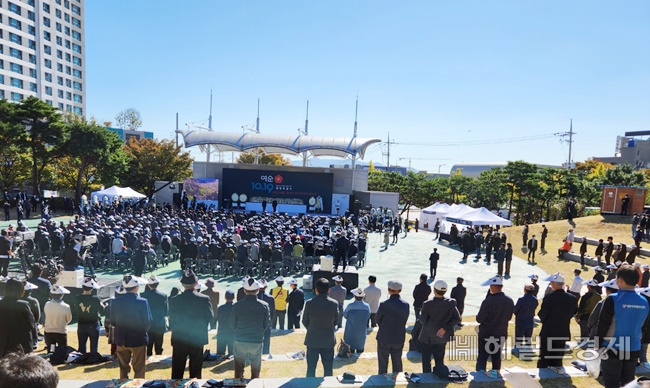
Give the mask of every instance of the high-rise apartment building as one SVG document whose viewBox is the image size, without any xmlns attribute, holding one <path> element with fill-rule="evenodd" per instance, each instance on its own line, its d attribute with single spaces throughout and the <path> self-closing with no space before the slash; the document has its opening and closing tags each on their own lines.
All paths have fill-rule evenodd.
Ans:
<svg viewBox="0 0 650 388">
<path fill-rule="evenodd" d="M 84 13 L 83 0 L 0 0 L 0 97 L 13 101 L 19 101 L 30 96 L 35 96 L 63 111 L 85 116 L 85 80 Z"/>
</svg>

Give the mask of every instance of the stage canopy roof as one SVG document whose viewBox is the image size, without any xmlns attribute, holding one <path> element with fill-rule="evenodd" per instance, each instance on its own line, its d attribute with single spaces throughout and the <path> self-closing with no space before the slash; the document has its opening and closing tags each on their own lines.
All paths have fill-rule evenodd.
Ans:
<svg viewBox="0 0 650 388">
<path fill-rule="evenodd" d="M 220 152 L 244 152 L 259 148 L 268 154 L 274 153 L 295 155 L 307 152 L 311 153 L 314 157 L 327 156 L 345 157 L 357 155 L 363 159 L 365 151 L 370 145 L 381 142 L 381 139 L 361 138 L 349 138 L 283 135 L 255 133 L 241 133 L 195 130 L 185 131 L 177 130 L 183 137 L 186 148 L 195 146 L 210 145 Z"/>
</svg>

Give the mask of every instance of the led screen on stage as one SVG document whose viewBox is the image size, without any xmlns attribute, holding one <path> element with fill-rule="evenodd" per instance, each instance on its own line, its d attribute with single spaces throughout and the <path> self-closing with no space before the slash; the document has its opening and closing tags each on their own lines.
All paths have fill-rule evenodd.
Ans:
<svg viewBox="0 0 650 388">
<path fill-rule="evenodd" d="M 260 203 L 266 201 L 269 206 L 275 200 L 280 204 L 306 206 L 306 210 L 311 213 L 329 213 L 331 206 L 331 202 L 333 187 L 333 174 L 327 173 L 288 172 L 284 171 L 231 169 L 224 169 L 222 179 L 223 199 L 241 203 L 246 202 Z"/>
<path fill-rule="evenodd" d="M 191 198 L 196 198 L 197 202 L 204 202 L 215 203 L 218 201 L 219 193 L 219 179 L 210 179 L 190 178 L 183 181 L 183 188 L 188 196 Z"/>
</svg>

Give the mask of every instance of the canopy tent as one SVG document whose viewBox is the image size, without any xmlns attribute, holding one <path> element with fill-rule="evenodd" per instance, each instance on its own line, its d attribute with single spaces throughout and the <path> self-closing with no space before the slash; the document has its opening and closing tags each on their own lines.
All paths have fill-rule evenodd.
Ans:
<svg viewBox="0 0 650 388">
<path fill-rule="evenodd" d="M 450 206 L 450 211 L 441 215 L 441 232 L 445 233 L 449 233 L 452 223 L 456 223 L 455 221 L 464 215 L 477 209 L 464 204 L 454 204 Z"/>
<path fill-rule="evenodd" d="M 510 226 L 512 225 L 511 221 L 498 216 L 487 209 L 483 207 L 463 214 L 451 214 L 447 215 L 446 220 L 453 223 L 471 226 L 488 225 L 493 225 Z"/>
<path fill-rule="evenodd" d="M 423 228 L 429 230 L 433 230 L 435 226 L 436 220 L 437 218 L 441 218 L 441 214 L 447 214 L 450 210 L 450 206 L 445 203 L 436 202 L 432 205 L 421 210 L 421 216 L 420 224 L 423 225 Z"/>
<path fill-rule="evenodd" d="M 129 187 L 124 188 L 116 186 L 112 186 L 100 191 L 94 192 L 91 194 L 91 198 L 95 198 L 95 195 L 100 202 L 104 196 L 105 196 L 112 200 L 116 197 L 129 198 L 145 198 L 146 196 L 137 192 Z"/>
</svg>

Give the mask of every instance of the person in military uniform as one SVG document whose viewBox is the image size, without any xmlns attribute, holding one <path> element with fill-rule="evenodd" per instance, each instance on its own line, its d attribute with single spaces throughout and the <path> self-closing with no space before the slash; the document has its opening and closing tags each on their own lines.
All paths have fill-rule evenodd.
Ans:
<svg viewBox="0 0 650 388">
<path fill-rule="evenodd" d="M 264 333 L 269 326 L 270 322 L 270 313 L 268 304 L 257 297 L 260 287 L 259 283 L 254 278 L 249 278 L 242 283 L 245 291 L 245 298 L 233 305 L 232 312 L 230 318 L 230 325 L 234 330 L 234 357 L 235 365 L 234 377 L 241 380 L 244 376 L 244 369 L 247 355 L 249 356 L 251 365 L 251 379 L 260 378 L 261 364 L 261 358 L 263 349 Z"/>
<path fill-rule="evenodd" d="M 166 319 L 169 313 L 168 299 L 167 295 L 157 290 L 159 283 L 159 279 L 154 275 L 148 277 L 146 289 L 140 296 L 148 301 L 152 317 L 152 324 L 148 331 L 149 341 L 147 345 L 147 358 L 153 355 L 154 346 L 156 355 L 163 355 L 163 344 L 164 334 L 167 328 L 167 324 Z"/>
<path fill-rule="evenodd" d="M 300 317 L 305 303 L 304 296 L 304 291 L 297 287 L 298 283 L 296 279 L 291 279 L 288 283 L 291 289 L 288 298 L 288 307 L 287 311 L 288 315 L 288 329 L 292 331 L 300 328 Z"/>
<path fill-rule="evenodd" d="M 189 377 L 201 379 L 203 358 L 204 351 L 203 346 L 208 343 L 208 326 L 214 315 L 209 297 L 197 292 L 198 278 L 191 269 L 185 269 L 181 281 L 184 291 L 169 300 L 169 317 L 172 328 L 172 336 L 171 341 L 173 349 L 172 360 L 172 379 L 183 379 L 184 370 L 187 358 L 189 357 Z"/>
<path fill-rule="evenodd" d="M 77 296 L 74 305 L 75 310 L 77 311 L 78 323 L 78 328 L 77 332 L 78 340 L 78 351 L 83 354 L 86 354 L 86 345 L 88 340 L 90 340 L 90 354 L 98 354 L 98 346 L 100 327 L 100 317 L 104 312 L 104 306 L 100 298 L 96 295 L 92 295 L 92 291 L 102 287 L 92 278 L 86 278 L 82 285 L 82 294 Z"/>
<path fill-rule="evenodd" d="M 338 317 L 337 330 L 342 328 L 343 310 L 344 303 L 347 293 L 347 289 L 342 286 L 343 279 L 339 274 L 331 279 L 335 281 L 335 285 L 329 289 L 329 297 L 330 297 L 338 302 Z"/>
<path fill-rule="evenodd" d="M 287 289 L 283 287 L 284 279 L 282 274 L 275 279 L 277 286 L 270 290 L 270 295 L 274 298 L 275 310 L 272 326 L 273 329 L 277 329 L 277 324 L 279 320 L 279 329 L 284 331 L 285 325 L 285 320 L 288 297 L 289 293 Z"/>
</svg>

